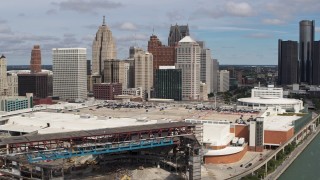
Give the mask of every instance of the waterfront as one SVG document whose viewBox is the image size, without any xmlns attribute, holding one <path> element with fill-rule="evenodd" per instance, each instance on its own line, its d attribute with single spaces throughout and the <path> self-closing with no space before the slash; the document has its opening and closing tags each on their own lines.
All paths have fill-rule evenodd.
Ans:
<svg viewBox="0 0 320 180">
<path fill-rule="evenodd" d="M 313 179 L 312 180 L 320 179 L 320 168 L 319 170 L 320 164 L 320 160 L 319 162 L 320 157 L 320 153 L 319 149 L 320 145 L 320 135 L 317 135 L 316 137 L 306 148 L 296 159 L 289 167 L 280 177 L 279 179 L 282 180 L 293 179 L 302 180 L 306 179 L 307 180 Z"/>
</svg>

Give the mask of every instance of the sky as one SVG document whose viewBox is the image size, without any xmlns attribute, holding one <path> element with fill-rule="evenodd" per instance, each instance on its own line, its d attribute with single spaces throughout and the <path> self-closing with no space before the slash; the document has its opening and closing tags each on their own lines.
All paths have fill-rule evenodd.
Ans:
<svg viewBox="0 0 320 180">
<path fill-rule="evenodd" d="M 0 31 L 0 53 L 6 56 L 8 65 L 29 65 L 32 46 L 37 44 L 41 46 L 42 58 L 42 64 L 48 65 L 52 64 L 52 48 L 73 47 L 87 47 L 87 59 L 91 59 L 91 48 L 93 39 L 98 28 L 102 23 L 102 17 L 106 16 L 106 23 L 111 30 L 115 39 L 119 59 L 128 58 L 129 46 L 139 46 L 146 50 L 148 41 L 152 34 L 157 35 L 164 45 L 166 45 L 170 26 L 175 24 L 182 25 L 188 24 L 191 37 L 196 40 L 205 41 L 207 48 L 211 49 L 213 58 L 218 59 L 220 64 L 237 65 L 277 65 L 278 39 L 299 41 L 299 20 L 315 20 L 316 28 L 316 34 L 315 39 L 319 41 L 320 27 L 320 5 L 319 0 L 261 0 L 257 1 L 249 0 L 136 0 L 31 0 L 11 0 L 1 2 Z"/>
</svg>

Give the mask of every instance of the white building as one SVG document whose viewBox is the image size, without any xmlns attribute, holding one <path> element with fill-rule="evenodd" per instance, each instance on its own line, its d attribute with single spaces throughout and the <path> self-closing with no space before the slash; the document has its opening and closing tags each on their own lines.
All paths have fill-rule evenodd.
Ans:
<svg viewBox="0 0 320 180">
<path fill-rule="evenodd" d="M 53 96 L 59 96 L 63 100 L 87 99 L 87 85 L 86 64 L 87 60 L 86 55 L 86 48 L 52 48 L 53 58 Z"/>
<path fill-rule="evenodd" d="M 251 97 L 254 98 L 283 98 L 283 88 L 276 88 L 272 85 L 268 85 L 268 87 L 254 87 L 252 90 Z"/>
<path fill-rule="evenodd" d="M 150 97 L 150 92 L 153 86 L 153 56 L 151 53 L 147 52 L 140 52 L 142 51 L 138 52 L 134 55 L 134 60 L 135 66 L 134 64 L 135 70 L 135 87 L 142 87 L 143 92 L 144 96 L 147 95 L 147 97 L 145 98 L 149 99 Z"/>
<path fill-rule="evenodd" d="M 123 89 L 122 91 L 122 95 L 131 95 L 137 97 L 141 97 L 141 98 L 143 97 L 142 88 L 143 87 L 136 87 L 138 88 L 133 88 Z"/>
<path fill-rule="evenodd" d="M 3 54 L 0 58 L 0 96 L 6 96 L 7 94 L 8 89 L 7 74 L 7 61 L 5 56 Z"/>
<path fill-rule="evenodd" d="M 218 77 L 219 67 L 219 63 L 217 59 L 212 59 L 212 74 L 209 75 L 213 77 L 212 80 L 211 86 L 210 89 L 212 89 L 213 94 L 214 92 L 218 92 Z"/>
<path fill-rule="evenodd" d="M 229 91 L 229 71 L 225 70 L 220 70 L 218 73 L 218 92 L 224 92 Z"/>
<path fill-rule="evenodd" d="M 213 61 L 211 57 L 211 50 L 206 48 L 204 42 L 199 43 L 199 44 L 201 48 L 200 61 L 201 64 L 200 69 L 200 81 L 206 84 L 207 86 L 207 92 L 209 93 L 214 92 L 213 89 L 213 80 L 214 76 L 213 71 L 214 67 Z"/>
<path fill-rule="evenodd" d="M 181 40 L 179 41 L 178 46 L 176 50 L 176 57 L 177 61 L 175 65 L 177 69 L 181 69 L 182 71 L 182 100 L 199 100 L 200 92 L 200 56 L 201 50 L 199 44 L 190 37 L 191 36 L 186 36 Z"/>
</svg>

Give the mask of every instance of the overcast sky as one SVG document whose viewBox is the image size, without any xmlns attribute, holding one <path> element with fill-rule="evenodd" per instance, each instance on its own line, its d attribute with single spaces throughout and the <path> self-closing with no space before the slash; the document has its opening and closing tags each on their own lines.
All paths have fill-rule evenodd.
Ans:
<svg viewBox="0 0 320 180">
<path fill-rule="evenodd" d="M 116 41 L 119 59 L 127 58 L 130 45 L 136 45 L 146 49 L 148 40 L 154 29 L 154 34 L 158 36 L 163 44 L 167 44 L 167 39 L 170 25 L 176 23 L 180 25 L 189 24 L 192 39 L 205 41 L 207 48 L 212 49 L 212 56 L 218 59 L 221 64 L 250 64 L 254 65 L 277 64 L 277 40 L 280 38 L 284 40 L 299 40 L 299 21 L 304 19 L 316 21 L 316 28 L 320 22 L 320 5 L 319 0 L 261 0 L 257 1 L 249 0 L 240 1 L 236 0 L 118 0 L 58 0 L 54 1 L 42 0 L 10 0 L 1 2 L 0 31 L 0 52 L 7 57 L 8 65 L 20 65 L 29 64 L 31 50 L 34 44 L 39 44 L 42 51 L 42 64 L 52 64 L 51 49 L 62 47 L 87 47 L 87 58 L 91 60 L 91 47 L 93 39 L 98 28 L 102 23 L 102 16 L 106 15 L 106 23 L 110 28 Z M 316 29 L 316 40 L 319 40 L 320 27 Z"/>
</svg>

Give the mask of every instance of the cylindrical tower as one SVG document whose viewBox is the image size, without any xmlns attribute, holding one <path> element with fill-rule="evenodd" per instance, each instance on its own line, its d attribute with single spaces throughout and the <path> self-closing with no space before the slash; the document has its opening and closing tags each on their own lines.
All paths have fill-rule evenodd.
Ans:
<svg viewBox="0 0 320 180">
<path fill-rule="evenodd" d="M 308 84 L 312 84 L 312 53 L 314 37 L 315 23 L 314 21 L 305 20 L 301 20 L 303 21 L 300 21 L 300 35 L 299 50 L 300 56 L 299 54 L 300 60 L 300 82 L 303 82 Z"/>
<path fill-rule="evenodd" d="M 38 45 L 34 45 L 34 46 L 31 52 L 31 56 L 30 65 L 31 73 L 36 73 L 41 72 L 41 53 L 40 46 Z"/>
</svg>

